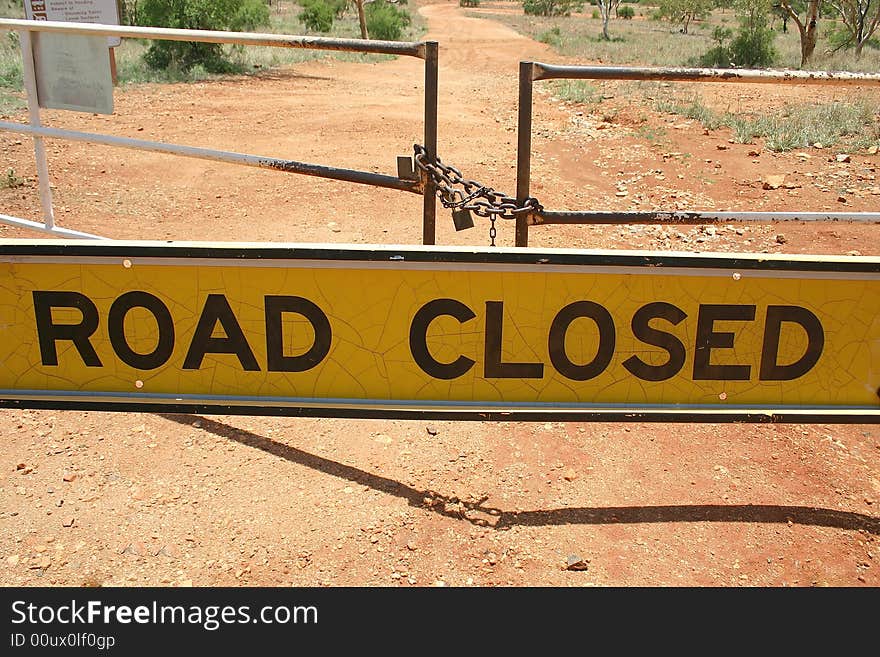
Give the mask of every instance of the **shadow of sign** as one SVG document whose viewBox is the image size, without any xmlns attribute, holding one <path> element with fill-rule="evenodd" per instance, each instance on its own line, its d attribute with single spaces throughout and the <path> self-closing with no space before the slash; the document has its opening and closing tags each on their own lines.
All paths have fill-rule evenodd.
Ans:
<svg viewBox="0 0 880 657">
<path fill-rule="evenodd" d="M 515 512 L 484 506 L 481 501 L 468 501 L 424 489 L 418 489 L 398 481 L 328 459 L 239 428 L 202 416 L 171 414 L 157 414 L 161 417 L 188 426 L 197 418 L 203 430 L 289 461 L 405 500 L 412 506 L 447 517 L 461 519 L 475 525 L 502 530 L 515 526 L 548 526 L 578 524 L 592 525 L 689 522 L 794 524 L 861 531 L 880 536 L 880 518 L 860 513 L 817 507 L 782 505 L 669 505 L 549 509 Z"/>
</svg>

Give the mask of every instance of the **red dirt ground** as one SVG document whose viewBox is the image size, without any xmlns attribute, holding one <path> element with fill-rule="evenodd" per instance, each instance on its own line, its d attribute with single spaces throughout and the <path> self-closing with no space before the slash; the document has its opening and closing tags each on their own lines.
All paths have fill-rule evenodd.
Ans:
<svg viewBox="0 0 880 657">
<path fill-rule="evenodd" d="M 880 586 L 880 432 L 875 425 L 746 425 L 674 423 L 434 422 L 0 410 L 0 582 L 8 586 L 70 585 L 397 586 Z M 834 149 L 812 148 L 802 153 L 772 153 L 759 145 L 734 144 L 725 129 L 706 133 L 697 122 L 657 114 L 624 83 L 606 83 L 599 110 L 566 105 L 538 83 L 535 106 L 533 193 L 549 208 L 877 211 L 877 155 L 855 154 L 841 163 Z M 223 164 L 52 140 L 48 144 L 57 220 L 62 226 L 122 239 L 419 244 L 421 199 L 415 195 Z M 408 155 L 422 138 L 422 62 L 401 58 L 374 64 L 317 61 L 249 78 L 170 86 L 152 85 L 117 89 L 113 116 L 44 111 L 48 125 L 232 150 L 394 174 L 395 155 Z M 517 62 L 523 59 L 562 63 L 548 48 L 489 20 L 469 18 L 456 2 L 422 2 L 429 38 L 441 44 L 439 157 L 507 194 L 515 190 Z M 530 246 L 878 255 L 877 226 L 779 224 L 720 228 L 713 234 L 698 227 L 536 227 Z M 730 85 L 702 89 L 708 100 L 747 109 L 791 98 L 833 98 L 878 90 Z M 0 146 L 7 166 L 31 179 L 26 187 L 0 190 L 4 214 L 39 219 L 31 140 L 2 132 Z M 487 225 L 457 233 L 441 208 L 436 243 L 487 245 Z M 499 225 L 499 245 L 513 245 L 512 225 Z M 589 562 L 586 570 L 566 570 L 569 554 Z M 2 226 L 0 238 L 35 236 Z"/>
</svg>

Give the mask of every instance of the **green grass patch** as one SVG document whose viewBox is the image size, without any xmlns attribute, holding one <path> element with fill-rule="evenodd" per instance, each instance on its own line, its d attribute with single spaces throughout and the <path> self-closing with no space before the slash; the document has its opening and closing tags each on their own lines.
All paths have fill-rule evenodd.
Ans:
<svg viewBox="0 0 880 657">
<path fill-rule="evenodd" d="M 602 92 L 589 82 L 581 80 L 555 80 L 552 84 L 554 96 L 559 99 L 565 101 L 580 104 L 596 105 L 602 101 Z"/>
<path fill-rule="evenodd" d="M 684 116 L 698 121 L 707 129 L 714 130 L 724 127 L 731 129 L 733 140 L 738 143 L 753 143 L 757 139 L 762 139 L 769 150 L 779 152 L 810 147 L 817 143 L 827 146 L 841 145 L 853 150 L 865 150 L 880 143 L 880 100 L 865 99 L 855 102 L 838 101 L 827 103 L 789 105 L 771 113 L 745 115 L 728 112 L 717 112 L 705 106 L 699 97 L 694 96 L 686 100 L 680 100 L 671 95 L 653 99 L 653 108 L 660 112 Z"/>
<path fill-rule="evenodd" d="M 8 168 L 6 172 L 3 176 L 0 176 L 0 188 L 5 188 L 12 189 L 24 186 L 27 182 L 26 178 L 19 177 L 15 172 L 13 168 Z"/>
</svg>

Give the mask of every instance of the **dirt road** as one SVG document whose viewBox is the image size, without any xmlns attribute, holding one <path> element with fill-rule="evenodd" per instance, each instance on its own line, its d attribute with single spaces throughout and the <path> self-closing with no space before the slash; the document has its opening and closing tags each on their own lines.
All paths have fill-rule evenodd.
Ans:
<svg viewBox="0 0 880 657">
<path fill-rule="evenodd" d="M 0 569 L 4 585 L 509 586 L 880 586 L 880 433 L 874 425 L 761 425 L 379 421 L 10 410 L 0 412 Z M 776 155 L 755 145 L 732 144 L 724 130 L 706 134 L 695 121 L 656 114 L 629 87 L 607 84 L 598 111 L 565 105 L 542 86 L 536 96 L 533 191 L 550 208 L 877 210 L 876 155 L 854 154 L 844 163 L 829 148 Z M 202 240 L 417 244 L 421 239 L 421 199 L 414 195 L 211 163 L 52 141 L 48 146 L 59 225 L 122 239 Z M 392 173 L 396 159 L 422 140 L 422 63 L 403 58 L 369 65 L 323 60 L 249 78 L 173 86 L 151 85 L 117 90 L 113 117 L 45 111 L 47 124 Z M 471 176 L 509 194 L 514 188 L 517 62 L 522 59 L 562 61 L 543 46 L 490 21 L 468 17 L 456 2 L 423 3 L 429 39 L 441 43 L 439 156 Z M 544 227 L 532 230 L 532 245 L 722 251 L 877 254 L 876 227 L 778 225 L 718 229 Z M 30 140 L 2 133 L 0 148 L 9 167 L 34 179 Z M 0 190 L 3 213 L 38 219 L 38 195 L 29 187 Z M 488 244 L 485 224 L 457 234 L 443 210 L 438 213 L 438 244 Z M 735 88 L 737 103 L 763 103 L 786 90 Z M 499 245 L 513 245 L 512 225 L 500 225 Z M 571 554 L 584 560 L 587 569 L 566 570 Z M 34 236 L 5 226 L 0 237 Z M 781 176 L 786 184 L 768 185 L 768 176 Z"/>
</svg>

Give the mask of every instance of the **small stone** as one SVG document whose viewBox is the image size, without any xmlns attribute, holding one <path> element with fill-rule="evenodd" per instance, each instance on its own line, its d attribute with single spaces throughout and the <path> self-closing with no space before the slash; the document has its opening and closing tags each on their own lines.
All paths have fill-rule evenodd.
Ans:
<svg viewBox="0 0 880 657">
<path fill-rule="evenodd" d="M 786 237 L 782 234 L 777 234 L 775 237 L 775 241 L 780 244 L 784 244 L 788 241 Z"/>
<path fill-rule="evenodd" d="M 29 566 L 30 569 L 39 569 L 43 570 L 48 569 L 51 565 L 51 558 L 47 553 L 37 559 L 32 561 Z"/>
<path fill-rule="evenodd" d="M 65 527 L 71 527 L 73 526 L 75 522 L 75 518 L 72 516 L 71 516 L 64 518 L 62 521 L 62 526 Z"/>
<path fill-rule="evenodd" d="M 67 473 L 64 473 L 62 478 L 64 482 L 72 482 L 76 479 L 77 475 L 74 473 L 65 472 Z"/>
<path fill-rule="evenodd" d="M 841 203 L 847 203 L 847 199 L 845 196 L 841 195 L 840 194 L 837 198 L 837 201 Z"/>
<path fill-rule="evenodd" d="M 433 436 L 438 435 L 439 432 L 437 428 L 433 426 L 430 425 L 426 427 L 426 430 L 428 434 Z"/>
<path fill-rule="evenodd" d="M 766 190 L 779 189 L 784 183 L 785 176 L 781 174 L 775 174 L 771 175 L 767 175 L 764 179 L 762 187 Z"/>
<path fill-rule="evenodd" d="M 823 149 L 825 145 L 820 142 L 815 142 L 813 145 L 814 148 L 819 149 Z"/>
<path fill-rule="evenodd" d="M 836 161 L 840 163 L 847 163 L 851 161 L 851 158 L 849 154 L 838 154 L 836 157 Z"/>
<path fill-rule="evenodd" d="M 442 580 L 436 580 L 433 584 L 434 587 L 445 587 L 448 585 Z"/>
<path fill-rule="evenodd" d="M 588 570 L 589 561 L 580 557 L 579 555 L 571 554 L 566 557 L 566 570 L 573 571 L 584 571 Z"/>
<path fill-rule="evenodd" d="M 729 149 L 729 146 L 725 144 L 717 144 L 716 147 L 719 150 L 725 150 Z"/>
<path fill-rule="evenodd" d="M 877 145 L 875 145 L 868 148 L 867 153 L 871 155 L 876 155 L 880 149 Z"/>
<path fill-rule="evenodd" d="M 25 463 L 18 463 L 16 466 L 16 470 L 22 470 L 26 468 L 27 467 Z"/>
<path fill-rule="evenodd" d="M 577 477 L 577 472 L 572 469 L 568 469 L 563 476 L 565 480 L 570 482 L 574 481 Z"/>
<path fill-rule="evenodd" d="M 191 426 L 192 426 L 195 428 L 201 428 L 202 424 L 200 421 L 194 421 Z"/>
<path fill-rule="evenodd" d="M 180 555 L 177 550 L 174 546 L 169 544 L 170 545 L 165 545 L 157 552 L 157 556 L 159 555 L 163 555 L 170 558 L 175 559 Z"/>
<path fill-rule="evenodd" d="M 708 225 L 704 227 L 704 233 L 710 236 L 714 236 L 717 234 L 717 230 L 715 226 L 713 225 Z"/>
<path fill-rule="evenodd" d="M 748 151 L 748 156 L 752 157 L 756 157 L 760 156 L 761 152 L 758 150 L 754 150 L 754 149 Z"/>
<path fill-rule="evenodd" d="M 7 558 L 7 564 L 10 566 L 16 566 L 19 562 L 20 558 L 19 555 L 12 555 L 8 557 Z"/>
<path fill-rule="evenodd" d="M 846 255 L 851 256 L 861 256 L 862 254 L 860 251 L 856 250 L 851 250 L 846 253 Z"/>
<path fill-rule="evenodd" d="M 375 441 L 381 444 L 392 444 L 392 439 L 390 436 L 383 434 L 379 434 L 375 437 Z"/>
</svg>

